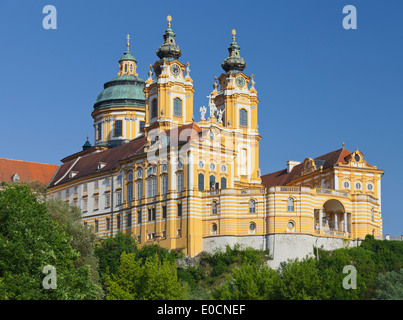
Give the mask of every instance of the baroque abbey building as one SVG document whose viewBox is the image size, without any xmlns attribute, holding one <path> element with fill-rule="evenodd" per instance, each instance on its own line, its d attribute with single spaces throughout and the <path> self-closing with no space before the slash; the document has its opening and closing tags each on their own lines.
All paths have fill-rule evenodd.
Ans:
<svg viewBox="0 0 403 320">
<path fill-rule="evenodd" d="M 302 257 L 312 253 L 314 246 L 329 249 L 352 245 L 369 234 L 382 236 L 381 197 L 381 178 L 383 171 L 368 163 L 360 150 L 350 152 L 343 147 L 320 156 L 285 162 L 284 170 L 264 175 L 260 174 L 259 163 L 258 99 L 253 75 L 244 74 L 246 63 L 241 56 L 234 29 L 228 57 L 221 64 L 223 72 L 214 82 L 213 91 L 208 94 L 208 107 L 199 107 L 201 122 L 195 122 L 193 100 L 194 87 L 188 64 L 180 63 L 181 50 L 175 41 L 175 34 L 171 28 L 171 18 L 168 16 L 168 27 L 163 36 L 164 42 L 156 52 L 158 59 L 150 68 L 147 80 L 143 80 L 136 72 L 137 62 L 130 50 L 129 36 L 126 51 L 120 59 L 118 76 L 105 83 L 93 106 L 95 140 L 93 146 L 87 139 L 81 151 L 63 159 L 48 187 L 48 197 L 62 199 L 81 208 L 83 223 L 93 227 L 100 237 L 115 235 L 118 231 L 131 234 L 140 246 L 157 243 L 167 249 L 183 249 L 188 256 L 194 256 L 203 251 L 211 252 L 228 244 L 238 244 L 271 251 L 273 266 L 289 258 Z"/>
</svg>

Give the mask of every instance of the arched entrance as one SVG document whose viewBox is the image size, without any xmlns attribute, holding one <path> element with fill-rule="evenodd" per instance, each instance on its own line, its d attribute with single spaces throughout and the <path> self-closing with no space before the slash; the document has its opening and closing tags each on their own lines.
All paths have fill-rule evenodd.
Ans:
<svg viewBox="0 0 403 320">
<path fill-rule="evenodd" d="M 330 199 L 324 203 L 322 209 L 315 210 L 315 230 L 322 230 L 326 234 L 331 234 L 344 235 L 341 233 L 346 233 L 350 232 L 350 213 L 347 213 L 343 205 L 340 201 L 334 199 Z"/>
</svg>

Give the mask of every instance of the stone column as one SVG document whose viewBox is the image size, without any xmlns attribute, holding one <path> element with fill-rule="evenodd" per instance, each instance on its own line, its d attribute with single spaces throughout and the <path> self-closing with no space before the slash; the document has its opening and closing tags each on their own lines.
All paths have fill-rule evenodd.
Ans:
<svg viewBox="0 0 403 320">
<path fill-rule="evenodd" d="M 323 209 L 319 209 L 319 230 L 323 229 L 322 228 L 323 211 Z"/>
<path fill-rule="evenodd" d="M 338 231 L 339 230 L 338 225 L 338 214 L 336 211 L 334 214 L 334 229 Z"/>
</svg>

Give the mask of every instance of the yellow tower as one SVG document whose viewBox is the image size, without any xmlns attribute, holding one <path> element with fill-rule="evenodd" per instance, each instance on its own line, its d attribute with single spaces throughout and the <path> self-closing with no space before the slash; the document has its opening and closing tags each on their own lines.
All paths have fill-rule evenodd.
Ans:
<svg viewBox="0 0 403 320">
<path fill-rule="evenodd" d="M 158 128 L 164 130 L 185 124 L 191 123 L 193 118 L 193 92 L 194 94 L 193 81 L 188 73 L 190 73 L 189 64 L 185 65 L 177 60 L 183 53 L 175 41 L 175 34 L 171 28 L 171 16 L 167 16 L 168 26 L 163 37 L 165 42 L 157 49 L 156 54 L 160 59 L 150 66 L 149 77 L 145 83 L 145 107 L 146 111 L 145 120 L 145 134 L 152 129 Z"/>
<path fill-rule="evenodd" d="M 259 142 L 261 138 L 258 131 L 258 120 L 257 111 L 258 103 L 257 92 L 255 88 L 254 75 L 248 76 L 243 72 L 246 66 L 246 62 L 240 55 L 240 48 L 235 39 L 236 31 L 232 29 L 232 42 L 228 48 L 229 56 L 225 59 L 221 65 L 225 72 L 221 74 L 220 78 L 215 78 L 214 89 L 210 95 L 210 99 L 213 101 L 212 106 L 216 108 L 216 112 L 218 116 L 218 124 L 224 129 L 223 133 L 232 138 L 226 140 L 226 147 L 235 150 L 236 156 L 235 163 L 234 178 L 235 186 L 245 187 L 252 184 L 260 184 L 261 182 L 259 171 Z M 210 117 L 209 121 L 215 122 L 216 119 Z"/>
</svg>

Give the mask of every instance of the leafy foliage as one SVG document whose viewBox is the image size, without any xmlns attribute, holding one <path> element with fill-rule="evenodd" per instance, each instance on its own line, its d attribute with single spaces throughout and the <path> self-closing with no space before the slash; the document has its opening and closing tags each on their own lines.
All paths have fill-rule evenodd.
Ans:
<svg viewBox="0 0 403 320">
<path fill-rule="evenodd" d="M 177 273 L 175 264 L 168 260 L 160 261 L 156 255 L 148 256 L 143 264 L 142 258 L 138 259 L 134 253 L 122 253 L 119 266 L 116 274 L 106 275 L 107 299 L 110 300 L 166 300 L 185 299 L 187 295 L 187 286 L 182 286 L 177 277 Z"/>
<path fill-rule="evenodd" d="M 380 273 L 377 279 L 377 289 L 376 291 L 377 295 L 377 299 L 382 300 L 403 300 L 403 268 L 398 271 L 391 271 L 384 274 Z"/>
<path fill-rule="evenodd" d="M 99 287 L 90 279 L 90 268 L 86 266 L 75 267 L 75 263 L 79 258 L 79 253 L 70 246 L 72 239 L 56 222 L 51 219 L 44 202 L 39 202 L 28 186 L 22 185 L 3 185 L 0 195 L 0 284 L 1 291 L 0 299 L 97 299 L 99 292 Z M 44 289 L 42 283 L 45 276 L 42 272 L 45 265 L 53 265 L 57 271 L 57 289 Z"/>
</svg>

